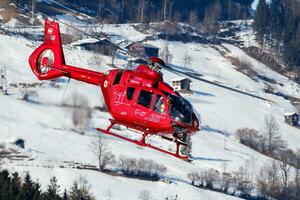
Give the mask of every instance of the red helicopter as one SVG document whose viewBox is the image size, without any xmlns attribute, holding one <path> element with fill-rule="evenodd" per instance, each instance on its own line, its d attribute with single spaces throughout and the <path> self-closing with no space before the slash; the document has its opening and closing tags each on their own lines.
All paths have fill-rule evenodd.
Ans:
<svg viewBox="0 0 300 200">
<path fill-rule="evenodd" d="M 96 130 L 136 144 L 141 146 L 145 146 L 182 159 L 187 159 L 189 156 L 180 154 L 180 145 L 187 146 L 185 142 L 186 137 L 191 135 L 200 130 L 200 121 L 192 105 L 170 86 L 163 81 L 163 76 L 161 72 L 161 68 L 168 70 L 181 75 L 187 75 L 195 79 L 251 96 L 265 100 L 266 99 L 241 91 L 203 79 L 191 73 L 185 73 L 167 66 L 162 60 L 156 57 L 152 57 L 145 59 L 148 64 L 141 64 L 134 70 L 115 69 L 104 73 L 89 70 L 68 65 L 65 62 L 62 46 L 58 22 L 50 20 L 45 18 L 44 43 L 35 50 L 29 58 L 29 63 L 33 72 L 39 80 L 49 80 L 58 78 L 63 76 L 80 81 L 95 85 L 100 87 L 104 97 L 108 110 L 112 116 L 111 123 L 105 130 L 98 128 Z M 166 139 L 173 141 L 176 145 L 176 152 L 171 152 L 157 147 L 147 143 L 145 139 L 151 135 L 159 135 Z M 134 140 L 112 132 L 111 129 L 116 124 L 123 125 L 129 128 L 139 131 L 143 133 L 140 140 Z"/>
</svg>

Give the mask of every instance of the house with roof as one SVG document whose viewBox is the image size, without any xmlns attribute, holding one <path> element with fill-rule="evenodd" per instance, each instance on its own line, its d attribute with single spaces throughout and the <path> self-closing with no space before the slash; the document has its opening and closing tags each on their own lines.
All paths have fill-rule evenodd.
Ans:
<svg viewBox="0 0 300 200">
<path fill-rule="evenodd" d="M 192 81 L 190 79 L 182 77 L 178 78 L 175 78 L 170 80 L 171 84 L 171 85 L 174 89 L 176 91 L 186 93 L 192 93 L 190 86 L 190 84 Z"/>
<path fill-rule="evenodd" d="M 145 43 L 133 43 L 127 46 L 126 45 L 126 50 L 127 48 L 129 52 L 143 57 L 150 57 L 154 56 L 155 57 L 159 57 L 159 48 L 153 45 Z"/>
<path fill-rule="evenodd" d="M 284 118 L 285 118 L 285 122 L 290 125 L 294 126 L 298 126 L 299 124 L 299 114 L 295 112 L 287 112 L 289 113 L 285 113 Z"/>
</svg>

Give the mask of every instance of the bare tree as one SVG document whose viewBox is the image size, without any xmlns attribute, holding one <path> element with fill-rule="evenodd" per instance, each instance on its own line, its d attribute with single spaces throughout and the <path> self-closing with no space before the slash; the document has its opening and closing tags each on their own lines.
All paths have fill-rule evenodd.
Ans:
<svg viewBox="0 0 300 200">
<path fill-rule="evenodd" d="M 191 11 L 189 15 L 189 24 L 192 26 L 196 25 L 197 22 L 198 24 L 199 19 L 198 18 L 198 14 L 197 10 L 193 10 L 195 11 Z"/>
<path fill-rule="evenodd" d="M 181 20 L 182 15 L 181 12 L 177 11 L 176 10 L 173 18 L 173 21 L 178 22 L 182 21 Z"/>
<path fill-rule="evenodd" d="M 286 190 L 288 187 L 289 180 L 290 176 L 290 172 L 291 166 L 284 162 L 280 161 L 279 164 L 280 171 L 282 180 L 282 182 L 284 190 Z"/>
<path fill-rule="evenodd" d="M 166 64 L 170 64 L 172 60 L 173 57 L 169 49 L 169 47 L 168 42 L 166 42 L 161 52 L 160 53 L 160 57 L 164 60 Z"/>
<path fill-rule="evenodd" d="M 259 192 L 261 196 L 266 197 L 277 197 L 281 187 L 280 180 L 279 166 L 277 161 L 271 161 L 273 162 L 264 166 L 260 169 L 259 174 L 256 179 L 258 192 Z"/>
<path fill-rule="evenodd" d="M 186 53 L 184 56 L 183 62 L 184 60 L 184 66 L 186 69 L 191 67 L 191 62 L 193 61 L 192 57 L 188 54 Z"/>
<path fill-rule="evenodd" d="M 167 13 L 167 8 L 168 0 L 164 0 L 163 13 L 163 21 L 167 20 L 166 19 L 167 14 L 166 11 Z"/>
<path fill-rule="evenodd" d="M 219 25 L 217 22 L 217 21 L 220 17 L 222 10 L 222 8 L 219 1 L 218 2 L 211 6 L 206 9 L 205 12 L 204 20 L 204 24 L 206 31 L 209 35 L 216 36 L 216 33 L 217 35 L 219 29 Z"/>
<path fill-rule="evenodd" d="M 97 18 L 101 19 L 102 16 L 104 11 L 105 5 L 105 0 L 98 0 L 97 11 Z"/>
<path fill-rule="evenodd" d="M 102 134 L 98 134 L 95 138 L 92 139 L 90 147 L 95 157 L 97 158 L 99 169 L 100 172 L 105 170 L 108 165 L 115 163 L 115 157 L 108 149 L 106 141 L 103 135 Z"/>
<path fill-rule="evenodd" d="M 279 131 L 279 127 L 277 122 L 276 121 L 274 116 L 270 115 L 269 116 L 265 116 L 265 121 L 264 134 L 266 138 L 267 146 L 267 153 L 271 155 L 273 154 L 275 150 L 279 150 L 284 148 L 287 146 L 281 138 Z"/>
<path fill-rule="evenodd" d="M 145 12 L 146 2 L 147 4 L 146 0 L 141 0 L 139 1 L 138 12 L 138 19 L 137 21 L 141 22 L 139 23 L 144 23 L 145 17 Z"/>
<path fill-rule="evenodd" d="M 298 196 L 300 196 L 300 149 L 298 149 L 296 153 L 296 158 L 295 165 L 296 163 L 295 171 L 295 175 L 294 180 L 295 188 L 296 196 L 300 197 Z"/>
<path fill-rule="evenodd" d="M 34 24 L 35 18 L 34 19 L 35 15 L 35 0 L 31 0 L 31 7 L 32 11 L 31 9 L 32 19 L 32 24 Z"/>
<path fill-rule="evenodd" d="M 248 170 L 249 165 L 248 164 L 250 163 L 246 163 L 245 166 L 241 166 L 237 172 L 235 174 L 236 181 L 235 179 L 236 187 L 235 185 L 236 190 L 240 191 L 244 197 L 250 197 L 250 195 L 252 191 L 254 188 L 254 186 L 252 182 L 252 177 L 250 173 L 249 172 L 249 168 Z"/>
</svg>

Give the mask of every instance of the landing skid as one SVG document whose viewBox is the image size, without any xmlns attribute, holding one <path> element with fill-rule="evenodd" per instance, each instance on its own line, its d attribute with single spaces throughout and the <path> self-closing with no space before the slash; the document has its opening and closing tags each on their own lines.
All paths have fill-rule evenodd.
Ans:
<svg viewBox="0 0 300 200">
<path fill-rule="evenodd" d="M 168 138 L 163 137 L 163 139 L 166 139 L 175 143 L 176 145 L 176 152 L 174 153 L 158 147 L 154 146 L 150 144 L 146 143 L 145 139 L 148 134 L 149 136 L 149 133 L 143 132 L 142 138 L 140 140 L 136 140 L 128 138 L 124 136 L 111 132 L 110 130 L 115 124 L 125 125 L 114 120 L 110 120 L 111 122 L 110 127 L 109 125 L 107 129 L 96 128 L 96 130 L 111 136 L 113 136 L 126 141 L 129 142 L 133 143 L 137 145 L 150 148 L 158 151 L 175 157 L 181 159 L 187 160 L 189 156 L 185 155 L 180 155 L 179 151 L 181 144 L 182 146 L 186 146 L 188 145 L 182 142 L 177 139 L 173 140 Z M 128 127 L 136 130 L 138 129 L 131 127 L 130 127 Z M 137 130 L 140 131 L 142 130 Z"/>
</svg>

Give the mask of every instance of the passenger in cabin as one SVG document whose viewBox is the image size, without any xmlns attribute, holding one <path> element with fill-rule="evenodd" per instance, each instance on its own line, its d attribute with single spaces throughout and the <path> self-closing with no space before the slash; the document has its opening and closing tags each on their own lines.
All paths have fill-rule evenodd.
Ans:
<svg viewBox="0 0 300 200">
<path fill-rule="evenodd" d="M 165 112 L 165 108 L 164 97 L 160 95 L 157 95 L 156 99 L 154 103 L 153 108 L 156 112 L 163 113 Z"/>
</svg>

